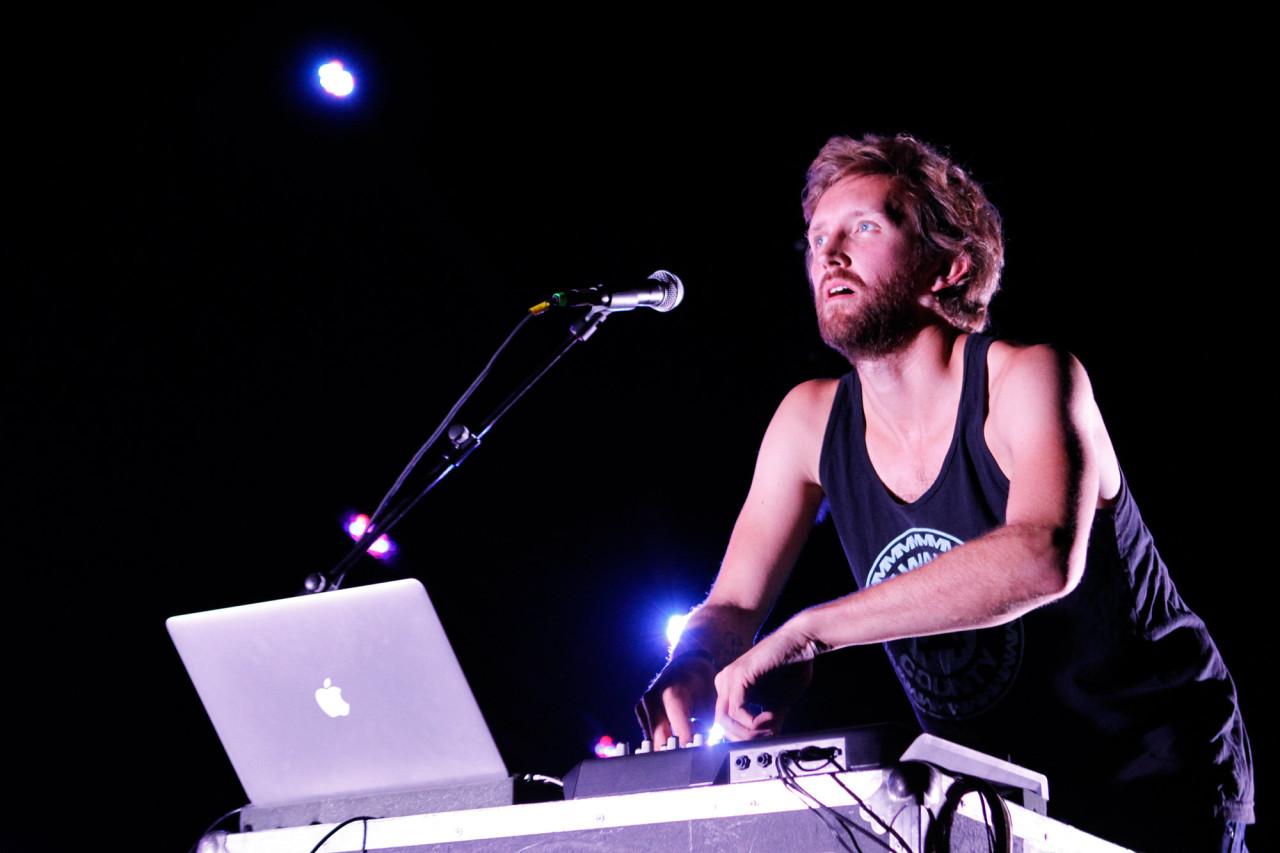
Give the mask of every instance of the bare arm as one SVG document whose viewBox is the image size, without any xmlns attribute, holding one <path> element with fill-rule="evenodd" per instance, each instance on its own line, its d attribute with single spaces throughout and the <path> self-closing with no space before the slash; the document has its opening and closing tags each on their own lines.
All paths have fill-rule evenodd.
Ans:
<svg viewBox="0 0 1280 853">
<path fill-rule="evenodd" d="M 691 740 L 694 728 L 689 718 L 711 721 L 716 697 L 713 681 L 716 671 L 746 652 L 789 576 L 810 529 L 823 495 L 818 482 L 818 459 L 835 383 L 817 380 L 797 387 L 782 401 L 764 436 L 748 496 L 735 524 L 721 569 L 707 599 L 692 613 L 668 664 L 636 708 L 646 729 L 656 744 L 673 735 L 684 745 Z"/>
<path fill-rule="evenodd" d="M 761 722 L 745 709 L 745 691 L 765 673 L 784 664 L 807 660 L 827 649 L 1004 624 L 1073 590 L 1083 573 L 1090 524 L 1101 493 L 1099 477 L 1110 482 L 1115 467 L 1109 444 L 1097 451 L 1105 436 L 1083 369 L 1068 355 L 1043 347 L 1006 352 L 998 371 L 993 367 L 987 438 L 993 454 L 1011 481 L 1004 526 L 942 555 L 917 570 L 849 596 L 801 612 L 717 675 L 717 719 L 731 738 L 753 737 Z"/>
</svg>

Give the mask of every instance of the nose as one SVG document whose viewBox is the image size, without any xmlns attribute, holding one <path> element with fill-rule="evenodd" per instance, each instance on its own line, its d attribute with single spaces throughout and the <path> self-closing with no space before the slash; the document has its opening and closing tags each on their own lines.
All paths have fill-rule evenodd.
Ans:
<svg viewBox="0 0 1280 853">
<path fill-rule="evenodd" d="M 827 269 L 837 267 L 848 266 L 850 262 L 849 257 L 845 250 L 845 241 L 842 234 L 837 233 L 829 235 L 826 242 L 817 249 L 814 260 L 823 268 Z"/>
</svg>

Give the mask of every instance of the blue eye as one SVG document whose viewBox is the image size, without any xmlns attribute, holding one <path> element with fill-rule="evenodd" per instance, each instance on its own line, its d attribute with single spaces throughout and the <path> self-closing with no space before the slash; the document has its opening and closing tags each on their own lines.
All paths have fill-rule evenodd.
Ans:
<svg viewBox="0 0 1280 853">
<path fill-rule="evenodd" d="M 864 221 L 859 223 L 858 228 L 859 232 L 868 232 L 876 230 L 876 227 L 873 223 Z"/>
<path fill-rule="evenodd" d="M 813 247 L 818 248 L 824 246 L 828 239 L 824 236 L 819 236 L 812 239 Z"/>
</svg>

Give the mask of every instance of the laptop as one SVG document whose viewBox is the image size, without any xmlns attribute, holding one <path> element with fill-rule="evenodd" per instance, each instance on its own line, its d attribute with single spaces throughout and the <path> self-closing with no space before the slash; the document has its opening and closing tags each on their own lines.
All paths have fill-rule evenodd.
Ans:
<svg viewBox="0 0 1280 853">
<path fill-rule="evenodd" d="M 409 579 L 169 618 L 166 626 L 252 806 L 265 807 L 428 789 L 501 788 L 509 782 L 507 770 L 424 587 L 417 580 Z"/>
</svg>

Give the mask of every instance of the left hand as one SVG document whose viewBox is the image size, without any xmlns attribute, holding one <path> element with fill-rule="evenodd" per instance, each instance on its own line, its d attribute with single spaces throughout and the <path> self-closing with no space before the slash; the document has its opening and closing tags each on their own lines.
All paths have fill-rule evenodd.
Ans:
<svg viewBox="0 0 1280 853">
<path fill-rule="evenodd" d="M 812 671 L 812 661 L 817 653 L 817 645 L 785 626 L 758 643 L 740 657 L 720 670 L 715 679 L 716 693 L 716 721 L 729 741 L 739 741 L 778 734 L 790 705 L 794 703 L 807 685 Z M 761 714 L 752 714 L 748 707 L 755 700 L 766 706 Z"/>
</svg>

